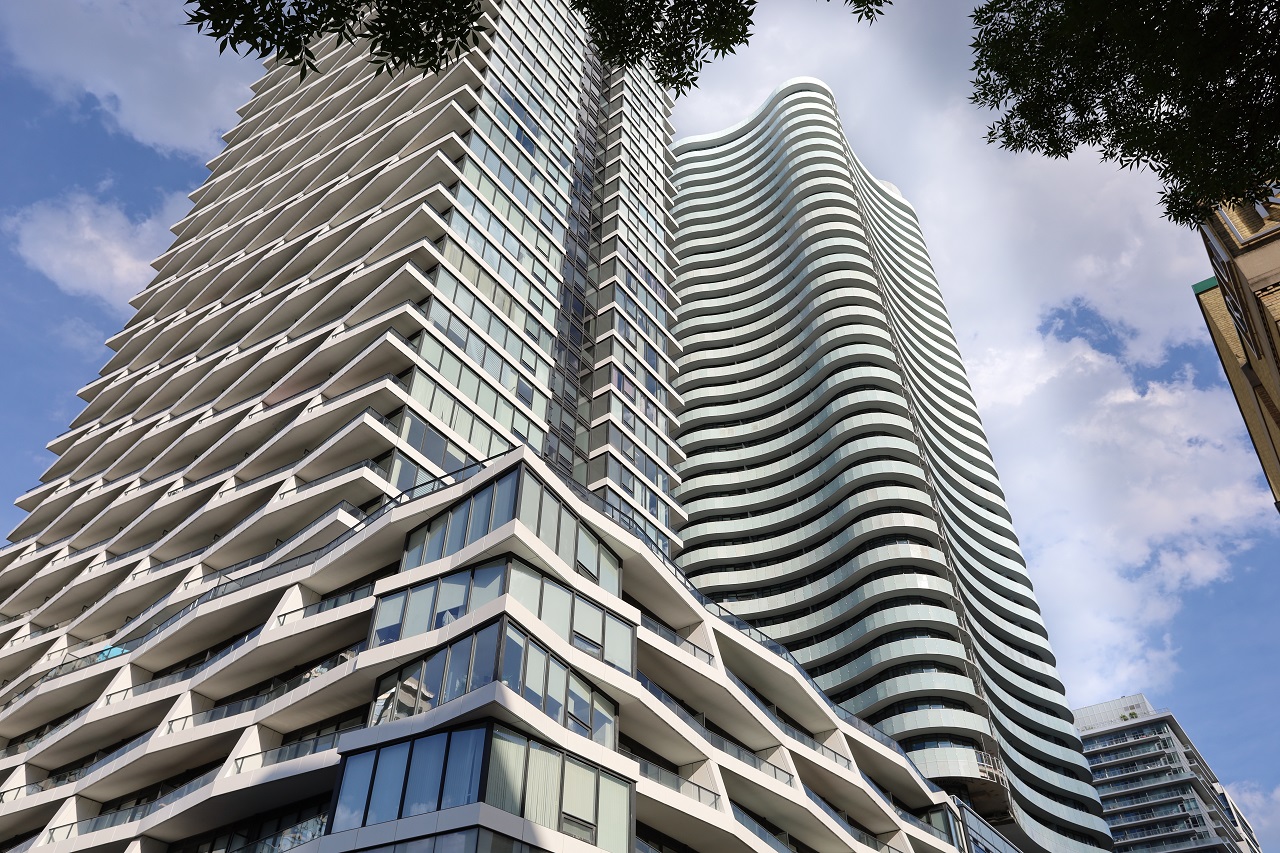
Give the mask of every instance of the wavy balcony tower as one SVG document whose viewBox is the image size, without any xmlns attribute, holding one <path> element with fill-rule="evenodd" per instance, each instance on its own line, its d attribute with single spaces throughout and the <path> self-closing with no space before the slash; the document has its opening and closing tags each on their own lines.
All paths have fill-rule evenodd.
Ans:
<svg viewBox="0 0 1280 853">
<path fill-rule="evenodd" d="M 677 293 L 678 390 L 683 400 L 679 498 L 688 517 L 679 564 L 698 589 L 790 651 L 834 701 L 894 738 L 928 777 L 969 802 L 1022 847 L 1064 851 L 1111 844 L 1073 721 L 916 216 L 895 187 L 870 175 L 849 149 L 830 90 L 817 81 L 800 79 L 781 86 L 748 120 L 721 133 L 683 140 L 675 146 Z"/>
<path fill-rule="evenodd" d="M 99 377 L 81 390 L 85 408 L 49 447 L 58 458 L 17 504 L 28 513 L 0 551 L 0 853 L 340 853 L 586 853 L 1014 853 L 972 809 L 929 782 L 895 740 L 830 699 L 789 652 L 694 588 L 673 562 L 685 516 L 671 495 L 682 454 L 672 438 L 681 404 L 671 385 L 680 348 L 672 340 L 668 102 L 647 73 L 602 70 L 566 0 L 486 1 L 481 42 L 440 75 L 374 76 L 360 45 L 317 44 L 318 74 L 269 64 L 184 218 Z M 903 414 L 901 448 L 915 447 Z"/>
</svg>

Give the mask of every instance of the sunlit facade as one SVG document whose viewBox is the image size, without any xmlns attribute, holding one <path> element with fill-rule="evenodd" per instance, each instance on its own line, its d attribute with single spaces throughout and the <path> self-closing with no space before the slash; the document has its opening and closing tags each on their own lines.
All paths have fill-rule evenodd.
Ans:
<svg viewBox="0 0 1280 853">
<path fill-rule="evenodd" d="M 683 140 L 675 146 L 678 342 L 682 347 L 676 388 L 682 396 L 680 498 L 688 516 L 679 563 L 697 588 L 789 650 L 833 701 L 895 739 L 927 776 L 968 803 L 1026 850 L 1085 851 L 1111 844 L 1057 669 L 915 212 L 894 186 L 873 177 L 849 150 L 831 92 L 817 80 L 799 79 L 781 86 L 749 119 L 721 133 Z"/>
</svg>

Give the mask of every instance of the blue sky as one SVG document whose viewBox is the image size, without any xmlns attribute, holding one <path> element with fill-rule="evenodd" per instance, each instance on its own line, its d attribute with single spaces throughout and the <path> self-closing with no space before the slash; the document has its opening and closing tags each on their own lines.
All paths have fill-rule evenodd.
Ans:
<svg viewBox="0 0 1280 853">
<path fill-rule="evenodd" d="M 839 5 L 775 0 L 761 5 L 753 47 L 707 71 L 702 89 L 677 104 L 678 135 L 710 131 L 741 119 L 780 81 L 802 73 L 822 78 L 835 89 L 854 150 L 875 174 L 897 184 L 918 209 L 1073 704 L 1079 705 L 1140 691 L 1177 713 L 1213 767 L 1241 798 L 1267 846 L 1280 847 L 1280 744 L 1273 722 L 1280 695 L 1267 628 L 1280 595 L 1280 525 L 1192 298 L 1190 285 L 1210 275 L 1198 238 L 1159 220 L 1155 185 L 1147 175 L 1120 172 L 1084 152 L 1063 163 L 1007 154 L 981 143 L 986 119 L 966 103 L 969 35 L 962 5 L 900 4 L 871 29 L 853 22 Z M 178 0 L 47 0 L 0 5 L 0 139 L 0 496 L 15 496 L 35 484 L 52 458 L 43 448 L 81 408 L 73 393 L 95 377 L 108 352 L 100 343 L 128 318 L 127 298 L 147 283 L 149 260 L 168 247 L 167 227 L 186 212 L 185 194 L 197 186 L 258 69 L 183 28 Z M 23 516 L 7 503 L 0 505 L 0 534 Z"/>
</svg>

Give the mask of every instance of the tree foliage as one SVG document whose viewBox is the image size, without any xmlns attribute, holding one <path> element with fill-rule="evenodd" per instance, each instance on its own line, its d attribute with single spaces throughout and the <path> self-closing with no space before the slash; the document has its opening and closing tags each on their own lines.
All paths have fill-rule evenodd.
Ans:
<svg viewBox="0 0 1280 853">
<path fill-rule="evenodd" d="M 1165 215 L 1178 224 L 1193 225 L 1205 219 L 1217 203 L 1255 202 L 1272 194 L 1271 184 L 1280 179 L 1280 28 L 1280 4 L 1272 0 L 989 0 L 974 12 L 974 103 L 999 112 L 987 139 L 1014 151 L 1033 151 L 1052 157 L 1066 157 L 1082 145 L 1097 148 L 1104 158 L 1129 168 L 1148 167 L 1162 180 Z"/>
<path fill-rule="evenodd" d="M 189 24 L 218 40 L 221 49 L 265 57 L 277 51 L 286 63 L 299 66 L 301 73 L 316 69 L 309 45 L 328 35 L 349 42 L 361 37 L 370 41 L 370 57 L 380 72 L 412 68 L 427 73 L 439 71 L 466 49 L 477 44 L 482 30 L 480 0 L 185 0 Z M 660 84 L 681 94 L 694 86 L 705 62 L 731 53 L 748 42 L 756 0 L 571 0 L 571 5 L 584 16 L 588 32 L 606 65 L 630 68 L 647 60 Z M 892 0 L 843 0 L 859 20 L 873 21 Z"/>
<path fill-rule="evenodd" d="M 973 103 L 997 111 L 987 139 L 1011 150 L 1064 158 L 1084 145 L 1124 167 L 1148 167 L 1165 183 L 1162 196 L 1166 217 L 1184 225 L 1202 221 L 1216 204 L 1249 202 L 1267 197 L 1280 175 L 1280 0 L 987 0 L 975 10 Z M 276 53 L 304 74 L 316 66 L 309 46 L 328 35 L 349 42 L 365 38 L 378 71 L 438 71 L 482 38 L 482 0 L 185 0 L 190 24 L 237 52 L 265 56 Z M 757 0 L 569 0 L 581 14 L 604 63 L 621 68 L 648 62 L 659 83 L 681 94 L 695 86 L 703 65 L 748 43 Z M 842 0 L 859 20 L 873 22 L 893 0 Z"/>
</svg>

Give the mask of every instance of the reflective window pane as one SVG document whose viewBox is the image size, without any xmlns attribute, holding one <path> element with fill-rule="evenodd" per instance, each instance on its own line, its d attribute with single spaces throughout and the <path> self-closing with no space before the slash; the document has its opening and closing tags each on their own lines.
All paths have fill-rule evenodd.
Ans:
<svg viewBox="0 0 1280 853">
<path fill-rule="evenodd" d="M 418 711 L 422 712 L 435 706 L 441 693 L 443 678 L 447 655 L 447 650 L 442 649 L 427 659 L 424 669 L 419 695 Z"/>
<path fill-rule="evenodd" d="M 568 669 L 556 659 L 550 658 L 548 664 L 548 668 L 545 707 L 545 713 L 558 723 L 563 724 L 568 678 Z"/>
<path fill-rule="evenodd" d="M 516 487 L 518 479 L 517 474 L 513 470 L 496 483 L 491 529 L 496 528 L 512 520 L 515 516 L 515 507 Z"/>
<path fill-rule="evenodd" d="M 363 825 L 364 813 L 374 766 L 376 752 L 367 752 L 351 756 L 346 760 L 341 787 L 335 812 L 331 832 L 343 831 Z"/>
<path fill-rule="evenodd" d="M 436 583 L 433 582 L 416 587 L 410 591 L 409 600 L 404 617 L 401 635 L 405 637 L 414 636 L 424 633 L 429 630 L 433 609 L 436 591 Z"/>
<path fill-rule="evenodd" d="M 435 811 L 438 805 L 448 734 L 436 734 L 414 740 L 411 761 L 401 815 L 405 817 Z"/>
<path fill-rule="evenodd" d="M 489 565 L 479 567 L 474 570 L 471 589 L 471 599 L 467 610 L 474 611 L 486 603 L 495 599 L 502 593 L 502 586 L 506 571 L 505 561 Z"/>
<path fill-rule="evenodd" d="M 525 526 L 536 533 L 538 529 L 538 522 L 539 508 L 542 496 L 542 487 L 538 481 L 526 474 L 521 478 L 518 517 Z"/>
<path fill-rule="evenodd" d="M 569 590 L 551 581 L 545 580 L 543 588 L 541 620 L 545 623 L 562 638 L 569 639 L 572 614 L 573 595 Z"/>
<path fill-rule="evenodd" d="M 441 809 L 477 802 L 485 736 L 483 728 L 451 732 Z"/>
<path fill-rule="evenodd" d="M 464 501 L 451 511 L 449 518 L 449 525 L 445 554 L 452 554 L 457 552 L 465 545 L 467 527 L 471 503 L 470 501 Z"/>
<path fill-rule="evenodd" d="M 575 636 L 575 644 L 592 654 L 599 655 L 603 640 L 603 610 L 580 597 L 575 602 L 573 625 L 575 634 L 589 642 L 585 644 L 577 642 Z"/>
<path fill-rule="evenodd" d="M 410 744 L 406 742 L 388 746 L 378 750 L 378 759 L 365 824 L 369 825 L 397 819 L 400 811 L 400 801 L 405 781 L 405 773 L 408 761 Z"/>
<path fill-rule="evenodd" d="M 406 595 L 403 591 L 395 594 L 384 598 L 379 601 L 377 613 L 374 620 L 373 637 L 373 647 L 399 639 Z"/>
<path fill-rule="evenodd" d="M 444 577 L 440 582 L 434 625 L 435 629 L 442 627 L 461 617 L 466 611 L 466 601 L 468 589 L 470 582 L 470 571 L 463 571 Z"/>
<path fill-rule="evenodd" d="M 403 668 L 399 674 L 399 684 L 396 695 L 395 704 L 395 718 L 398 719 L 413 715 L 416 708 L 422 668 L 422 661 L 416 661 Z"/>
<path fill-rule="evenodd" d="M 613 666 L 629 674 L 633 672 L 633 634 L 631 626 L 610 614 L 605 614 L 604 659 Z"/>
<path fill-rule="evenodd" d="M 424 562 L 430 562 L 443 557 L 448 516 L 442 514 L 433 521 L 430 526 L 428 541 L 424 550 Z"/>
<path fill-rule="evenodd" d="M 521 677 L 523 669 L 524 651 L 526 636 L 512 625 L 508 624 L 505 633 L 502 661 L 501 682 L 519 693 L 521 689 Z"/>
<path fill-rule="evenodd" d="M 475 690 L 494 681 L 498 657 L 499 634 L 501 629 L 501 622 L 496 622 L 480 630 L 475 636 L 475 643 L 468 691 Z"/>
<path fill-rule="evenodd" d="M 607 548 L 602 546 L 599 552 L 599 585 L 605 590 L 615 595 L 621 595 L 620 565 L 617 559 Z"/>
<path fill-rule="evenodd" d="M 449 702 L 465 693 L 470 663 L 473 636 L 469 635 L 453 643 L 449 648 L 449 656 L 441 699 L 441 703 Z"/>
<path fill-rule="evenodd" d="M 542 648 L 530 642 L 526 647 L 526 665 L 524 683 L 524 697 L 539 709 L 543 708 L 547 654 Z"/>
<path fill-rule="evenodd" d="M 513 562 L 510 571 L 510 583 L 509 594 L 536 616 L 539 612 L 542 583 L 541 575 L 519 562 Z"/>
<path fill-rule="evenodd" d="M 489 530 L 489 520 L 493 495 L 493 488 L 491 484 L 475 494 L 471 501 L 472 506 L 470 516 L 469 529 L 466 540 L 468 544 L 472 543 L 487 534 Z"/>
</svg>

